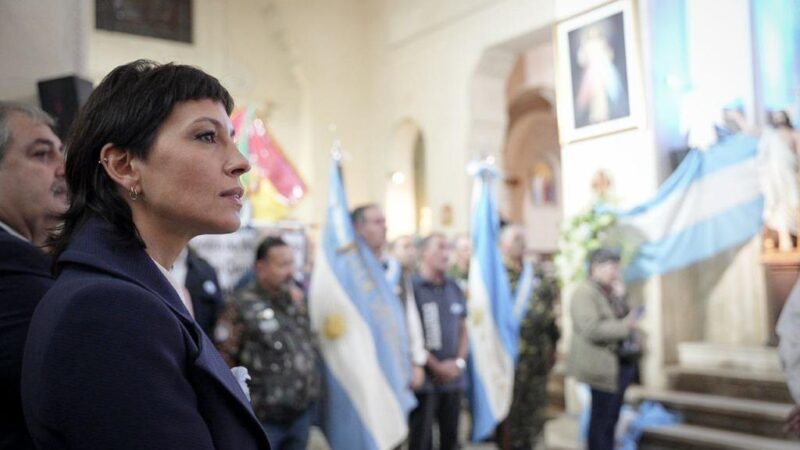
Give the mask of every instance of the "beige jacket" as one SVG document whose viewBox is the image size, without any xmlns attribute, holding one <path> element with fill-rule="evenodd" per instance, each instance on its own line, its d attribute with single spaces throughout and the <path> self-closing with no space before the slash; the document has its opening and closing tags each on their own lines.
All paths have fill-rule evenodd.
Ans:
<svg viewBox="0 0 800 450">
<path fill-rule="evenodd" d="M 571 302 L 570 312 L 573 324 L 573 334 L 567 361 L 567 373 L 588 384 L 595 389 L 610 392 L 616 392 L 618 388 L 619 359 L 616 351 L 618 344 L 629 335 L 630 330 L 623 320 L 617 319 L 603 291 L 591 281 L 585 280 L 577 287 Z"/>
</svg>

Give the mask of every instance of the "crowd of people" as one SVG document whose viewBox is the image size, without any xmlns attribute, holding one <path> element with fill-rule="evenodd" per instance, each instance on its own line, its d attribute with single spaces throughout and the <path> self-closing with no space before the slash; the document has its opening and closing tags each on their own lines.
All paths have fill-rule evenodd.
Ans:
<svg viewBox="0 0 800 450">
<path fill-rule="evenodd" d="M 226 298 L 211 265 L 187 246 L 195 235 L 235 232 L 244 195 L 239 179 L 250 167 L 234 143 L 230 114 L 234 102 L 218 80 L 194 67 L 138 61 L 115 68 L 94 91 L 67 136 L 68 157 L 48 115 L 35 107 L 0 102 L 0 356 L 0 449 L 130 449 L 153 448 L 232 449 L 304 449 L 324 390 L 317 340 L 309 323 L 305 288 L 294 279 L 294 253 L 279 236 L 266 237 L 254 251 L 252 275 Z M 357 235 L 376 256 L 405 313 L 411 372 L 409 379 L 418 403 L 409 418 L 408 449 L 458 449 L 459 427 L 467 382 L 470 240 L 467 235 L 401 236 L 387 244 L 386 218 L 377 203 L 356 207 L 350 215 Z M 637 309 L 630 313 L 619 271 L 619 253 L 603 248 L 591 255 L 589 279 L 577 289 L 570 313 L 576 326 L 567 370 L 593 389 L 589 449 L 613 448 L 613 429 L 626 386 L 635 378 Z M 531 449 L 541 437 L 546 416 L 548 375 L 554 364 L 560 332 L 556 316 L 558 286 L 553 276 L 528 260 L 523 228 L 508 224 L 499 241 L 512 293 L 528 305 L 522 318 L 512 406 L 507 420 L 498 426 L 496 442 L 503 450 Z"/>
</svg>

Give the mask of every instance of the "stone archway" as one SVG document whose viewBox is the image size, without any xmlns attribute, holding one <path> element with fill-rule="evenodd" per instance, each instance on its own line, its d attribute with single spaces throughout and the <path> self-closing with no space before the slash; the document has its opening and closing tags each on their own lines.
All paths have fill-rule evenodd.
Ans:
<svg viewBox="0 0 800 450">
<path fill-rule="evenodd" d="M 427 203 L 425 180 L 425 149 L 423 137 L 420 128 L 413 119 L 403 119 L 395 129 L 393 141 L 393 148 L 386 163 L 387 174 L 385 204 L 384 204 L 388 229 L 388 237 L 392 239 L 401 235 L 425 232 L 426 228 L 430 228 L 430 213 Z"/>
<path fill-rule="evenodd" d="M 517 91 L 509 100 L 508 109 L 509 122 L 502 162 L 506 177 L 504 202 L 502 206 L 503 215 L 508 221 L 525 225 L 529 249 L 537 253 L 552 254 L 557 250 L 559 222 L 561 218 L 561 170 L 557 123 L 551 93 L 546 88 L 529 88 Z"/>
<path fill-rule="evenodd" d="M 528 231 L 528 241 L 533 252 L 551 254 L 556 251 L 558 226 L 561 216 L 561 169 L 555 110 L 555 73 L 551 37 L 547 30 L 543 29 L 506 43 L 487 49 L 479 60 L 471 88 L 472 124 L 469 130 L 468 144 L 472 158 L 493 156 L 503 170 L 506 180 L 498 191 L 502 218 L 513 222 L 523 224 Z M 536 201 L 542 197 L 543 180 L 548 190 L 546 205 L 537 205 Z M 542 179 L 543 172 L 550 172 L 549 180 Z M 535 181 L 540 185 L 536 189 L 531 185 Z"/>
</svg>

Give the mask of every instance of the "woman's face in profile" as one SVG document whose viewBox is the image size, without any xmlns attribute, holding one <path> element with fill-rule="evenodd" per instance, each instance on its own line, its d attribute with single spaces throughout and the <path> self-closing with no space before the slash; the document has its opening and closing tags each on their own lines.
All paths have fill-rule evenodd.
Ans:
<svg viewBox="0 0 800 450">
<path fill-rule="evenodd" d="M 239 213 L 242 206 L 243 191 L 239 177 L 250 169 L 248 161 L 238 150 L 233 139 L 233 126 L 223 104 L 209 99 L 189 101 L 178 103 L 159 129 L 147 160 L 140 162 L 141 185 L 144 196 L 142 214 L 154 215 L 160 223 L 171 228 L 171 232 L 184 233 L 191 237 L 201 234 L 228 233 L 237 230 L 240 224 Z"/>
</svg>

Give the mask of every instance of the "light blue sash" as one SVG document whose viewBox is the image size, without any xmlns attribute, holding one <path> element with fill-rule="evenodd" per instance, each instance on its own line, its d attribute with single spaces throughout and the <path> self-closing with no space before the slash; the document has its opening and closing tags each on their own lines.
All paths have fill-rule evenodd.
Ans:
<svg viewBox="0 0 800 450">
<path fill-rule="evenodd" d="M 534 275 L 533 264 L 529 261 L 524 261 L 522 271 L 516 290 L 512 293 L 514 300 L 514 315 L 517 320 L 521 320 L 530 306 L 530 299 L 532 291 L 539 285 L 539 280 Z"/>
<path fill-rule="evenodd" d="M 399 284 L 401 280 L 402 272 L 402 268 L 399 262 L 396 258 L 391 257 L 387 257 L 385 261 L 387 265 L 385 272 L 385 277 L 392 289 L 395 289 Z"/>
</svg>

